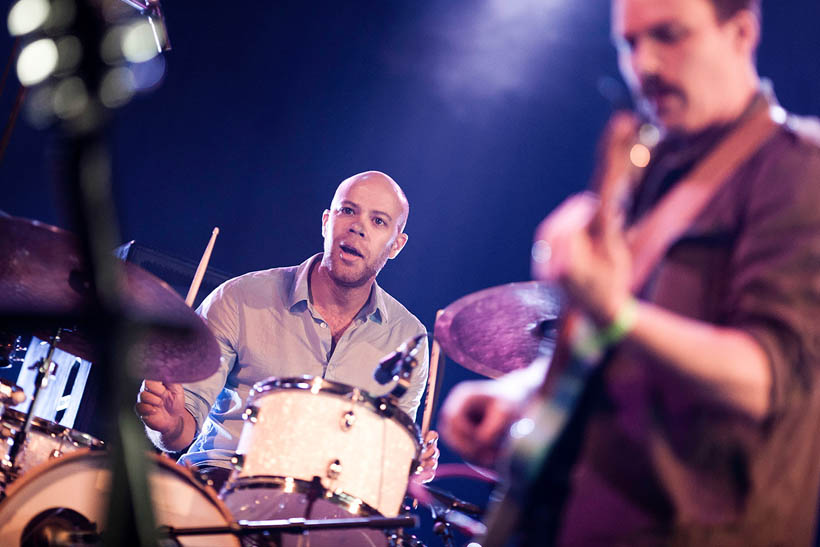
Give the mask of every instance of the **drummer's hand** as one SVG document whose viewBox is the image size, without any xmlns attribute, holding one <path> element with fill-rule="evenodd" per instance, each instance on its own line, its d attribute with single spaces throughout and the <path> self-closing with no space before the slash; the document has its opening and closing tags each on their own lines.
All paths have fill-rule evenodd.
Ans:
<svg viewBox="0 0 820 547">
<path fill-rule="evenodd" d="M 181 384 L 165 383 L 160 381 L 144 380 L 137 398 L 135 410 L 145 426 L 164 435 L 169 435 L 182 428 L 180 424 L 186 410 L 184 404 L 184 392 Z"/>
<path fill-rule="evenodd" d="M 435 471 L 437 467 L 440 454 L 437 444 L 439 436 L 437 432 L 429 430 L 424 439 L 424 446 L 420 458 L 420 463 L 412 480 L 420 484 L 431 481 L 435 476 Z"/>
<path fill-rule="evenodd" d="M 446 399 L 439 417 L 440 430 L 445 441 L 466 460 L 484 466 L 492 466 L 496 463 L 500 447 L 505 438 L 510 426 L 520 415 L 522 408 L 519 398 L 506 396 L 495 381 L 471 381 L 461 383 L 454 387 Z"/>
</svg>

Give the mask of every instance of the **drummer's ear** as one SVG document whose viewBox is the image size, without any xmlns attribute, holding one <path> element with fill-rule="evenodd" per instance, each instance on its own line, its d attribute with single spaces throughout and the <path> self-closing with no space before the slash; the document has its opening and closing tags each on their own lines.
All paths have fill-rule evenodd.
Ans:
<svg viewBox="0 0 820 547">
<path fill-rule="evenodd" d="M 329 217 L 330 213 L 329 209 L 325 209 L 322 215 L 322 224 L 321 233 L 323 238 L 326 237 L 326 227 Z"/>
<path fill-rule="evenodd" d="M 399 234 L 391 245 L 391 248 L 387 258 L 394 259 L 400 252 L 406 244 L 408 239 L 408 235 L 403 232 Z"/>
</svg>

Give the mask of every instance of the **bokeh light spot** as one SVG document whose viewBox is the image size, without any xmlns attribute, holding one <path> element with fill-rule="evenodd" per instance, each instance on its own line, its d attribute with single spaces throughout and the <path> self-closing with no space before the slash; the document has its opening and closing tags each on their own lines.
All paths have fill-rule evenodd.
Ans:
<svg viewBox="0 0 820 547">
<path fill-rule="evenodd" d="M 153 31 L 149 23 L 145 21 L 138 21 L 129 26 L 123 35 L 122 40 L 122 51 L 125 58 L 129 61 L 135 63 L 140 63 L 148 61 L 158 55 L 157 48 L 155 42 Z"/>
<path fill-rule="evenodd" d="M 8 18 L 8 30 L 12 36 L 20 36 L 34 31 L 41 27 L 48 17 L 50 9 L 49 4 L 47 0 L 19 0 L 10 10 Z"/>
<path fill-rule="evenodd" d="M 650 160 L 651 154 L 649 149 L 645 144 L 637 143 L 630 149 L 630 160 L 635 167 L 643 168 L 647 166 Z"/>
<path fill-rule="evenodd" d="M 58 50 L 56 45 L 52 39 L 44 38 L 33 42 L 24 47 L 20 53 L 17 62 L 17 72 L 19 81 L 26 86 L 34 85 L 43 81 L 53 72 L 57 65 L 58 61 Z"/>
</svg>

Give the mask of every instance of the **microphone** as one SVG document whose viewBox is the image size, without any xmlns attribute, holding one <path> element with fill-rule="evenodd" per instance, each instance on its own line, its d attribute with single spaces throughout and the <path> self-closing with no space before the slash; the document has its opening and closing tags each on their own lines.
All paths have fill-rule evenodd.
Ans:
<svg viewBox="0 0 820 547">
<path fill-rule="evenodd" d="M 423 333 L 411 338 L 404 342 L 393 352 L 389 354 L 380 361 L 373 374 L 374 379 L 381 385 L 385 385 L 396 379 L 402 369 L 409 366 L 410 362 L 414 360 L 421 341 L 426 338 L 427 334 Z"/>
</svg>

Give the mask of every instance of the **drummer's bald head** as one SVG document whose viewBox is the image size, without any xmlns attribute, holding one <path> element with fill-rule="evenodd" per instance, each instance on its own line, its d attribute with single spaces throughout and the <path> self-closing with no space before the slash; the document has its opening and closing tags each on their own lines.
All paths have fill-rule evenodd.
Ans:
<svg viewBox="0 0 820 547">
<path fill-rule="evenodd" d="M 333 210 L 343 198 L 343 194 L 347 193 L 352 187 L 361 184 L 366 184 L 375 189 L 384 188 L 389 192 L 382 192 L 376 199 L 381 201 L 375 205 L 381 208 L 388 208 L 391 195 L 395 202 L 393 208 L 398 207 L 400 214 L 398 221 L 398 234 L 403 232 L 409 216 L 409 203 L 403 191 L 393 178 L 381 171 L 366 171 L 352 176 L 342 181 L 337 188 L 331 204 Z"/>
</svg>

